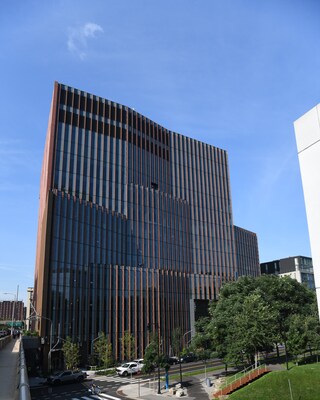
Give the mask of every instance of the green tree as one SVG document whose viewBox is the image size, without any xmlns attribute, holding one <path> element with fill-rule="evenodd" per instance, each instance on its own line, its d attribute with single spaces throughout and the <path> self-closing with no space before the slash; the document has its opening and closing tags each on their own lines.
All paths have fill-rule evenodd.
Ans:
<svg viewBox="0 0 320 400">
<path fill-rule="evenodd" d="M 304 327 L 304 323 L 305 317 L 301 315 L 295 315 L 291 317 L 290 325 L 288 331 L 287 348 L 288 352 L 298 358 L 298 355 L 304 352 L 307 346 L 307 341 L 308 341 Z"/>
<path fill-rule="evenodd" d="M 320 338 L 320 327 L 319 320 L 317 315 L 294 315 L 291 317 L 290 324 L 288 334 L 287 344 L 288 352 L 296 357 L 297 360 L 300 354 L 305 354 L 308 350 L 312 356 L 312 349 L 319 350 Z"/>
<path fill-rule="evenodd" d="M 98 361 L 99 365 L 103 366 L 106 368 L 108 368 L 114 365 L 114 361 L 112 349 L 112 344 L 108 342 L 108 338 L 103 331 L 99 333 L 99 338 L 94 344 L 94 351 L 97 356 Z"/>
<path fill-rule="evenodd" d="M 213 349 L 213 342 L 212 337 L 210 333 L 207 328 L 210 321 L 209 317 L 205 317 L 198 320 L 195 325 L 196 330 L 195 334 L 192 339 L 191 343 L 190 348 L 196 354 L 198 358 L 204 361 L 205 367 L 205 377 L 206 374 L 207 361 L 211 356 Z"/>
<path fill-rule="evenodd" d="M 217 354 L 225 363 L 225 369 L 227 373 L 228 364 L 232 363 L 241 364 L 244 362 L 243 344 L 239 340 L 239 329 L 235 322 L 235 317 L 241 314 L 245 298 L 255 290 L 256 285 L 253 278 L 244 277 L 235 282 L 229 283 L 224 285 L 220 292 L 219 300 L 215 302 L 212 302 L 210 308 L 211 320 L 207 328 L 211 335 Z"/>
<path fill-rule="evenodd" d="M 210 321 L 210 317 L 203 317 L 198 320 L 195 325 L 196 330 L 195 334 L 192 339 L 191 343 L 190 348 L 193 352 L 197 354 L 197 357 L 205 362 L 210 358 L 213 350 L 213 342 L 212 337 L 210 333 L 207 328 Z"/>
<path fill-rule="evenodd" d="M 221 290 L 219 300 L 211 304 L 210 311 L 212 317 L 209 328 L 219 356 L 225 361 L 226 365 L 231 362 L 238 363 L 245 361 L 253 361 L 255 353 L 269 350 L 273 343 L 284 343 L 286 350 L 291 321 L 294 315 L 308 316 L 312 311 L 315 299 L 314 293 L 296 281 L 288 277 L 281 278 L 271 275 L 264 275 L 258 278 L 244 277 L 235 282 L 225 284 Z"/>
<path fill-rule="evenodd" d="M 65 341 L 63 343 L 62 349 L 64 357 L 64 361 L 67 369 L 71 369 L 71 370 L 75 369 L 78 365 L 80 356 L 79 353 L 79 348 L 78 344 L 72 342 L 71 338 L 67 337 Z"/>
<path fill-rule="evenodd" d="M 135 340 L 133 336 L 129 331 L 125 331 L 124 334 L 121 339 L 122 353 L 125 361 L 126 360 L 130 360 L 134 356 L 135 352 Z"/>
<path fill-rule="evenodd" d="M 289 277 L 280 277 L 272 275 L 263 275 L 257 279 L 260 291 L 264 297 L 264 298 L 273 308 L 276 314 L 275 328 L 277 333 L 277 340 L 285 345 L 286 363 L 288 370 L 288 353 L 287 342 L 290 329 L 290 324 L 294 315 L 306 316 L 311 314 L 314 308 L 315 298 L 315 293 L 297 281 Z"/>
<path fill-rule="evenodd" d="M 144 354 L 144 365 L 142 369 L 142 372 L 148 374 L 152 373 L 154 371 L 155 367 L 160 361 L 158 356 L 159 352 L 159 348 L 158 335 L 157 333 L 154 333 L 150 335 L 150 342 L 148 346 L 146 348 Z"/>
<path fill-rule="evenodd" d="M 182 331 L 180 327 L 176 327 L 172 332 L 171 339 L 171 344 L 174 355 L 180 357 L 182 345 L 182 337 L 183 339 Z"/>
<path fill-rule="evenodd" d="M 179 327 L 177 327 L 173 330 L 171 338 L 171 343 L 174 354 L 178 357 L 179 361 L 180 382 L 182 385 L 182 371 L 180 357 L 181 359 L 181 353 L 182 341 L 183 337 L 181 328 Z"/>
<path fill-rule="evenodd" d="M 235 331 L 238 341 L 237 341 L 239 349 L 246 358 L 249 363 L 253 364 L 257 359 L 258 352 L 267 349 L 272 348 L 276 338 L 274 326 L 276 318 L 276 313 L 268 303 L 267 304 L 260 294 L 255 291 L 251 294 L 250 294 L 244 299 L 241 312 L 237 315 L 235 315 Z"/>
<path fill-rule="evenodd" d="M 305 324 L 305 330 L 307 334 L 308 338 L 307 344 L 308 350 L 315 349 L 318 353 L 320 346 L 320 324 L 318 314 L 316 300 L 314 304 L 315 306 L 314 308 L 315 310 L 313 314 L 306 317 Z"/>
</svg>

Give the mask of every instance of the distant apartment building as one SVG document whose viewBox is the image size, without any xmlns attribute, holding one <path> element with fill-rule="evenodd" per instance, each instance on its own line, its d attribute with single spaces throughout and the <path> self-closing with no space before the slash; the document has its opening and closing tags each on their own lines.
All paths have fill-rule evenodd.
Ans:
<svg viewBox="0 0 320 400">
<path fill-rule="evenodd" d="M 34 295 L 34 303 L 39 316 L 38 327 L 41 337 L 49 337 L 51 330 L 53 334 L 52 341 L 69 336 L 80 344 L 81 352 L 86 355 L 92 351 L 92 344 L 102 330 L 107 334 L 116 358 L 121 358 L 123 350 L 120 339 L 128 331 L 135 339 L 135 355 L 142 355 L 150 339 L 150 330 L 159 333 L 164 351 L 170 351 L 172 331 L 178 326 L 183 333 L 192 331 L 196 315 L 202 315 L 209 301 L 217 298 L 222 284 L 237 279 L 239 269 L 253 275 L 259 274 L 258 249 L 254 234 L 234 228 L 232 210 L 228 157 L 226 151 L 169 130 L 128 107 L 62 84 L 55 82 L 42 168 Z M 245 267 L 245 259 L 250 260 L 250 265 Z"/>
<path fill-rule="evenodd" d="M 313 270 L 312 258 L 308 257 L 300 256 L 295 256 L 272 261 L 266 262 L 260 264 L 261 274 L 274 274 L 282 276 L 289 276 L 294 279 L 308 287 L 310 289 L 315 289 L 314 273 Z"/>
<path fill-rule="evenodd" d="M 21 301 L 0 301 L 0 320 L 4 321 L 12 321 L 12 319 L 15 321 L 23 321 L 24 319 L 24 303 Z"/>
<path fill-rule="evenodd" d="M 320 315 L 320 237 L 319 233 L 320 227 L 320 103 L 294 122 L 294 126 L 302 181 L 308 225 L 310 244 L 314 270 L 314 276 L 318 305 L 319 317 Z"/>
</svg>

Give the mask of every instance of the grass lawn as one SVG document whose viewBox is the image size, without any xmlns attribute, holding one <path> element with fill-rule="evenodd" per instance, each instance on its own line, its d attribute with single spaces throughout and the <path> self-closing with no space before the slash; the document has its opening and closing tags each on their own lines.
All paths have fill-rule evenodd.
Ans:
<svg viewBox="0 0 320 400">
<path fill-rule="evenodd" d="M 278 371 L 272 372 L 243 388 L 235 392 L 229 396 L 230 400 L 312 400 L 320 399 L 320 363 L 293 367 L 288 371 Z M 289 382 L 290 382 L 292 392 L 292 396 L 291 398 Z"/>
</svg>

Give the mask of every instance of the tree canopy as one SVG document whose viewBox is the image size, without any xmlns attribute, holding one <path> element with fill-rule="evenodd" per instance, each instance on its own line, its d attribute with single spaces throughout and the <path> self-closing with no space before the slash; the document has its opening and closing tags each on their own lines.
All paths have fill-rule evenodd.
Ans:
<svg viewBox="0 0 320 400">
<path fill-rule="evenodd" d="M 134 337 L 129 331 L 125 331 L 123 336 L 121 338 L 121 343 L 123 356 L 124 360 L 130 360 L 134 356 L 135 350 L 135 341 Z"/>
<path fill-rule="evenodd" d="M 219 356 L 225 360 L 226 364 L 230 362 L 240 363 L 244 362 L 253 363 L 256 354 L 260 351 L 268 351 L 273 348 L 275 343 L 283 343 L 287 349 L 294 351 L 312 343 L 317 343 L 317 335 L 310 332 L 312 326 L 312 332 L 316 332 L 319 327 L 319 322 L 315 318 L 315 293 L 289 277 L 280 277 L 273 275 L 264 275 L 258 278 L 248 277 L 242 277 L 238 281 L 225 284 L 221 289 L 219 300 L 211 303 L 210 310 L 211 318 L 207 328 L 207 333 L 210 333 Z M 305 324 L 308 328 L 304 328 L 305 335 L 300 334 Z M 299 345 L 296 343 L 299 336 Z M 295 341 L 293 335 L 297 336 Z"/>
<path fill-rule="evenodd" d="M 75 369 L 78 365 L 80 356 L 79 351 L 79 347 L 77 343 L 73 343 L 70 337 L 67 337 L 65 341 L 63 343 L 62 349 L 64 357 L 65 364 L 67 369 Z"/>
<path fill-rule="evenodd" d="M 106 368 L 113 366 L 114 362 L 113 354 L 112 349 L 112 344 L 108 342 L 108 337 L 106 336 L 104 332 L 100 332 L 99 335 L 98 339 L 94 344 L 94 351 L 96 356 L 98 360 L 98 363 Z"/>
</svg>

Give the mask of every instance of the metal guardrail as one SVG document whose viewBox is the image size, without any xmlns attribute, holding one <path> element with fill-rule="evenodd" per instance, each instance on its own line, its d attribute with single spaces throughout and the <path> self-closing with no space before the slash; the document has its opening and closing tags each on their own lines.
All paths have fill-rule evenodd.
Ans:
<svg viewBox="0 0 320 400">
<path fill-rule="evenodd" d="M 19 377 L 19 400 L 31 400 L 31 397 L 29 383 L 27 370 L 27 366 L 24 353 L 23 345 L 21 339 L 20 344 L 20 356 Z"/>
<path fill-rule="evenodd" d="M 241 380 L 244 378 L 245 379 L 253 373 L 258 370 L 262 370 L 266 372 L 267 368 L 265 364 L 262 364 L 257 366 L 254 364 L 247 367 L 241 371 L 233 375 L 231 376 L 233 377 L 228 378 L 224 384 L 221 388 L 222 390 L 223 388 L 233 384 L 235 381 L 239 380 L 241 384 Z"/>
<path fill-rule="evenodd" d="M 214 398 L 217 398 L 223 395 L 227 395 L 238 389 L 246 384 L 270 371 L 265 364 L 257 367 L 255 365 L 251 366 L 236 374 L 232 378 L 227 380 L 225 384 L 214 394 Z"/>
</svg>

